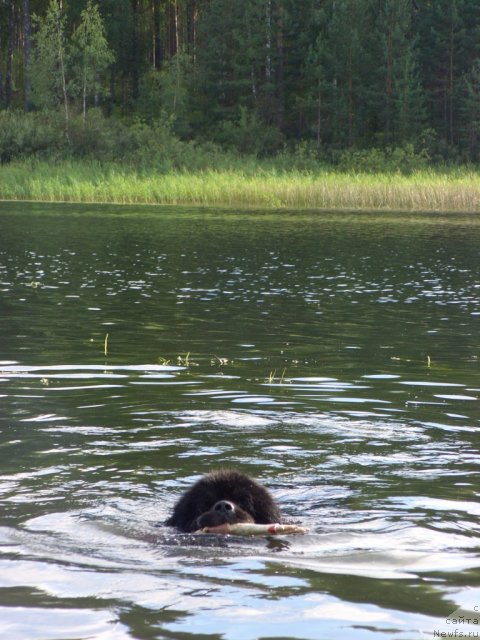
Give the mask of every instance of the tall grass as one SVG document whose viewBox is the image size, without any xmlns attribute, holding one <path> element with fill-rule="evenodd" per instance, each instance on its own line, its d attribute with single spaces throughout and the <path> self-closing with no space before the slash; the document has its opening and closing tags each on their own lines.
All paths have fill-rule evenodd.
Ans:
<svg viewBox="0 0 480 640">
<path fill-rule="evenodd" d="M 429 170 L 420 170 L 407 176 L 394 173 L 344 173 L 330 169 L 284 171 L 259 164 L 256 168 L 192 171 L 175 171 L 160 173 L 153 170 L 137 170 L 112 163 L 99 163 L 92 161 L 66 161 L 56 164 L 39 161 L 23 161 L 0 166 L 0 199 L 79 202 L 179 204 L 256 208 L 380 210 L 458 212 L 480 212 L 480 175 L 474 171 L 465 169 L 440 172 Z"/>
</svg>

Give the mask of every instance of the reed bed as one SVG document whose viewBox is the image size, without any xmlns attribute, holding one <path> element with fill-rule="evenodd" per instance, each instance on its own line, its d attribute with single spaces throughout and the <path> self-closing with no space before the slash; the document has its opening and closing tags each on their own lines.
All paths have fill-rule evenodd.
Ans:
<svg viewBox="0 0 480 640">
<path fill-rule="evenodd" d="M 480 212 L 480 173 L 466 169 L 440 172 L 431 170 L 419 171 L 408 176 L 397 174 L 342 173 L 329 169 L 320 169 L 316 172 L 284 171 L 260 168 L 256 171 L 228 170 L 212 170 L 201 172 L 178 171 L 165 174 L 113 165 L 103 165 L 93 162 L 67 162 L 56 165 L 39 162 L 26 162 L 0 166 L 0 200 L 19 200 L 140 204 L 198 205 L 269 209 L 274 208 L 296 209 L 353 210 L 385 211 Z"/>
</svg>

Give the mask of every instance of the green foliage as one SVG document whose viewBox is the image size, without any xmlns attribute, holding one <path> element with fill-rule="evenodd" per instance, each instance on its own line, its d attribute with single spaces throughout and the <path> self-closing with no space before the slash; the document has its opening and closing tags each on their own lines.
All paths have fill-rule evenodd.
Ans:
<svg viewBox="0 0 480 640">
<path fill-rule="evenodd" d="M 57 113 L 50 112 L 41 114 L 25 113 L 18 111 L 11 110 L 9 111 L 0 111 L 0 162 L 3 164 L 19 158 L 26 158 L 34 156 L 44 158 L 55 158 L 61 151 L 64 145 L 63 128 L 63 121 L 61 116 Z"/>
<path fill-rule="evenodd" d="M 72 119 L 71 126 L 71 143 L 69 152 L 72 157 L 98 159 L 104 162 L 117 161 L 124 165 L 134 166 L 138 168 L 147 167 L 152 167 L 161 172 L 165 172 L 174 167 L 181 165 L 183 155 L 186 145 L 176 138 L 172 131 L 171 123 L 167 120 L 158 120 L 148 124 L 137 119 L 131 123 L 117 119 L 105 118 L 99 109 L 92 109 L 87 112 L 86 119 L 81 114 Z"/>
<path fill-rule="evenodd" d="M 380 153 L 391 167 L 396 163 L 405 172 L 418 161 L 407 150 L 427 130 L 431 131 L 431 159 L 480 161 L 478 62 L 480 58 L 480 3 L 476 0 L 249 0 L 238 2 L 224 0 L 159 2 L 122 0 L 43 0 L 30 4 L 39 14 L 34 22 L 31 66 L 26 65 L 27 45 L 19 2 L 11 1 L 0 10 L 0 55 L 3 62 L 2 73 L 16 104 L 23 104 L 31 75 L 33 104 L 38 110 L 63 108 L 64 136 L 72 144 L 71 155 L 114 157 L 115 144 L 142 163 L 151 156 L 161 166 L 203 158 L 208 140 L 213 156 L 218 156 L 217 144 L 229 152 L 261 157 L 279 154 L 279 162 L 294 158 L 299 165 L 309 165 L 315 156 L 375 167 Z M 88 109 L 101 106 L 116 121 L 109 125 Z M 151 141 L 145 132 L 159 128 L 160 145 Z M 81 132 L 77 114 L 82 113 L 86 130 Z M 306 156 L 299 151 L 304 143 L 313 151 Z M 194 143 L 178 146 L 176 138 Z M 137 123 L 134 127 L 126 126 L 124 118 Z M 173 161 L 161 149 L 171 149 Z"/>
<path fill-rule="evenodd" d="M 290 149 L 285 146 L 276 154 L 269 154 L 274 143 L 276 152 L 283 143 L 276 128 L 263 127 L 251 114 L 244 113 L 239 123 L 222 132 L 224 136 L 222 148 L 210 142 L 199 143 L 182 141 L 175 135 L 172 118 L 164 116 L 150 122 L 105 117 L 100 109 L 90 109 L 85 116 L 80 112 L 71 117 L 69 142 L 63 135 L 64 124 L 61 109 L 40 112 L 0 111 L 0 161 L 4 163 L 33 156 L 56 161 L 62 159 L 84 159 L 113 162 L 143 170 L 153 169 L 162 173 L 174 170 L 240 169 L 256 174 L 259 165 L 255 158 L 264 158 L 275 170 L 319 172 L 322 168 L 335 165 L 340 171 L 355 173 L 394 173 L 409 174 L 427 167 L 430 160 L 428 149 L 435 149 L 436 142 L 432 131 L 426 130 L 419 138 L 418 148 L 409 143 L 401 147 L 374 148 L 366 150 L 349 150 L 334 154 L 319 154 L 317 145 L 312 141 L 304 140 Z"/>
<path fill-rule="evenodd" d="M 166 63 L 161 71 L 149 70 L 141 79 L 137 105 L 139 112 L 148 122 L 152 122 L 161 117 L 167 117 L 173 124 L 173 129 L 178 136 L 186 137 L 191 133 L 190 116 L 192 107 L 189 90 L 189 83 L 192 70 L 192 64 L 191 57 L 184 53 L 179 53 Z"/>
<path fill-rule="evenodd" d="M 149 125 L 137 120 L 129 130 L 131 141 L 129 147 L 128 160 L 133 166 L 146 167 L 154 166 L 160 171 L 165 172 L 177 166 L 181 165 L 182 159 L 182 153 L 184 145 L 173 135 L 170 121 L 160 120 L 156 120 Z"/>
<path fill-rule="evenodd" d="M 104 83 L 101 82 L 101 78 L 108 67 L 115 59 L 106 39 L 104 25 L 97 5 L 93 4 L 93 0 L 88 0 L 85 8 L 82 12 L 80 24 L 74 33 L 71 42 L 71 70 L 72 79 L 71 84 L 75 89 L 75 94 L 81 98 L 84 118 L 86 114 L 87 100 L 105 94 Z"/>
<path fill-rule="evenodd" d="M 254 0 L 246 0 L 241 3 L 233 3 L 228 0 L 214 0 L 207 4 L 199 22 L 199 32 L 201 45 L 198 51 L 198 62 L 200 79 L 206 100 L 214 109 L 209 116 L 233 119 L 240 105 L 253 110 L 258 99 L 258 90 L 263 91 L 264 78 L 260 65 L 265 66 L 265 12 L 262 4 Z"/>
<path fill-rule="evenodd" d="M 31 64 L 32 74 L 32 103 L 41 108 L 54 108 L 64 100 L 66 55 L 66 39 L 65 30 L 66 20 L 61 11 L 59 1 L 51 0 L 49 4 L 45 17 L 41 19 L 37 17 L 35 21 L 37 30 Z"/>
<path fill-rule="evenodd" d="M 468 157 L 477 162 L 480 162 L 480 60 L 476 60 L 471 69 L 464 79 L 462 113 L 462 125 L 461 133 L 464 141 L 464 145 L 468 150 Z"/>
<path fill-rule="evenodd" d="M 421 86 L 416 55 L 417 38 L 411 34 L 413 9 L 412 0 L 385 0 L 377 18 L 377 28 L 381 36 L 381 47 L 380 54 L 382 62 L 383 92 L 382 104 L 384 123 L 384 139 L 387 144 L 397 144 L 416 139 L 425 124 L 425 107 L 424 94 Z"/>
<path fill-rule="evenodd" d="M 397 172 L 406 175 L 408 175 L 420 170 L 425 170 L 428 165 L 429 157 L 426 150 L 416 151 L 413 144 L 409 143 L 401 147 L 391 148 L 387 147 L 382 149 L 374 148 L 368 150 L 346 151 L 342 152 L 340 156 L 338 166 L 340 170 L 352 173 L 393 173 Z"/>
<path fill-rule="evenodd" d="M 183 142 L 174 134 L 172 118 L 163 117 L 148 123 L 138 119 L 131 121 L 104 117 L 100 109 L 89 109 L 85 116 L 80 112 L 70 118 L 69 141 L 64 137 L 64 123 L 62 109 L 38 112 L 0 111 L 0 162 L 4 164 L 20 159 L 35 157 L 56 162 L 71 159 L 98 161 L 103 163 L 114 162 L 143 171 L 153 169 L 160 173 L 178 169 L 201 170 L 235 164 L 239 161 L 211 143 L 196 144 L 192 142 Z"/>
<path fill-rule="evenodd" d="M 130 143 L 130 138 L 125 132 L 125 127 L 122 122 L 105 118 L 99 109 L 91 109 L 87 112 L 86 117 L 77 115 L 72 119 L 70 132 L 71 142 L 70 155 L 76 158 L 96 158 L 103 161 L 115 159 L 117 154 L 124 153 Z"/>
<path fill-rule="evenodd" d="M 32 96 L 33 104 L 40 108 L 49 109 L 63 103 L 68 127 L 68 102 L 76 99 L 81 103 L 84 116 L 86 115 L 87 101 L 106 93 L 101 79 L 107 68 L 113 61 L 113 56 L 106 40 L 104 26 L 98 7 L 90 0 L 81 14 L 81 22 L 71 38 L 66 37 L 66 17 L 58 0 L 50 0 L 46 14 L 43 19 L 36 18 L 37 29 L 32 62 Z"/>
<path fill-rule="evenodd" d="M 142 76 L 140 81 L 139 92 L 139 96 L 137 102 L 137 107 L 139 115 L 149 122 L 160 116 L 164 110 L 163 85 L 163 79 L 162 72 L 151 69 Z"/>
<path fill-rule="evenodd" d="M 224 121 L 215 137 L 218 142 L 227 149 L 235 150 L 244 154 L 251 154 L 258 157 L 262 157 L 274 154 L 282 148 L 284 143 L 284 138 L 278 128 L 272 125 L 267 125 L 258 118 L 255 114 L 250 112 L 244 107 L 240 107 L 240 117 L 235 121 Z"/>
</svg>

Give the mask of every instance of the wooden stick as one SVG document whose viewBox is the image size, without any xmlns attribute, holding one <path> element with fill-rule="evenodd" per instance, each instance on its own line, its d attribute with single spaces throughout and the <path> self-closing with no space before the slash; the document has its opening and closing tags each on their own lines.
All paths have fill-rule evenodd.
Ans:
<svg viewBox="0 0 480 640">
<path fill-rule="evenodd" d="M 302 534 L 307 533 L 309 529 L 293 524 L 281 524 L 277 523 L 269 524 L 241 523 L 233 524 L 224 523 L 224 524 L 212 527 L 206 527 L 194 533 L 202 533 L 227 534 L 244 536 L 255 535 L 262 535 L 266 536 L 270 535 L 293 534 Z"/>
</svg>

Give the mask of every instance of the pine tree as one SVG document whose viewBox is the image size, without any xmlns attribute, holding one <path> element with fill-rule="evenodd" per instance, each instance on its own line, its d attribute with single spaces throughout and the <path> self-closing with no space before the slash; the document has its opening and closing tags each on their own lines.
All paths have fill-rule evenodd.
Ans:
<svg viewBox="0 0 480 640">
<path fill-rule="evenodd" d="M 14 49 L 15 30 L 15 5 L 13 0 L 8 0 L 7 5 L 8 16 L 7 21 L 7 54 L 5 78 L 5 101 L 7 106 L 9 106 L 11 102 L 13 80 L 12 73 Z"/>
<path fill-rule="evenodd" d="M 326 32 L 327 16 L 324 5 L 318 8 L 312 8 L 310 15 L 310 24 L 312 29 L 307 50 L 303 57 L 303 69 L 304 87 L 299 87 L 297 83 L 292 83 L 296 90 L 296 98 L 292 108 L 298 111 L 298 118 L 297 135 L 305 134 L 314 138 L 318 150 L 328 140 L 329 120 L 329 90 L 332 84 L 328 82 L 329 47 Z"/>
<path fill-rule="evenodd" d="M 420 4 L 420 9 L 418 17 L 418 26 L 421 39 L 421 56 L 422 72 L 425 79 L 426 93 L 432 124 L 446 144 L 452 146 L 457 142 L 456 120 L 458 115 L 458 99 L 461 80 L 465 63 L 463 57 L 462 50 L 465 39 L 465 16 L 463 11 L 465 0 L 436 0 L 430 3 L 425 0 Z"/>
<path fill-rule="evenodd" d="M 238 119 L 242 108 L 270 125 L 283 122 L 284 75 L 283 70 L 285 15 L 284 5 L 270 0 L 246 0 L 241 3 L 233 3 L 229 0 L 212 0 L 205 8 L 198 25 L 197 50 L 197 66 L 199 86 L 205 101 L 206 122 L 221 119 L 233 121 Z"/>
<path fill-rule="evenodd" d="M 425 94 L 421 84 L 415 54 L 413 49 L 409 47 L 403 57 L 401 65 L 398 70 L 398 75 L 395 81 L 395 121 L 394 125 L 395 137 L 395 143 L 400 144 L 416 141 L 425 127 L 426 120 L 425 99 Z"/>
<path fill-rule="evenodd" d="M 468 159 L 477 162 L 480 160 L 480 60 L 476 60 L 471 69 L 464 79 L 464 88 L 461 103 L 461 130 L 462 138 L 467 154 Z"/>
<path fill-rule="evenodd" d="M 25 60 L 24 67 L 24 88 L 25 94 L 24 99 L 25 111 L 29 111 L 31 107 L 31 30 L 30 0 L 23 0 L 23 19 L 24 41 L 24 52 L 25 50 L 24 59 Z"/>
<path fill-rule="evenodd" d="M 330 50 L 330 62 L 329 67 L 331 94 L 330 110 L 332 114 L 331 121 L 332 143 L 352 147 L 361 141 L 368 130 L 369 118 L 368 108 L 369 103 L 368 94 L 371 84 L 369 76 L 370 69 L 368 51 L 366 47 L 368 33 L 371 29 L 369 5 L 369 0 L 332 0 L 331 5 L 331 18 L 329 19 L 326 36 Z"/>
<path fill-rule="evenodd" d="M 384 72 L 383 94 L 384 141 L 388 144 L 403 144 L 418 136 L 425 122 L 424 92 L 421 85 L 417 62 L 416 39 L 412 32 L 412 21 L 413 5 L 412 0 L 382 0 L 377 22 L 377 33 L 382 44 L 381 56 Z"/>
</svg>

